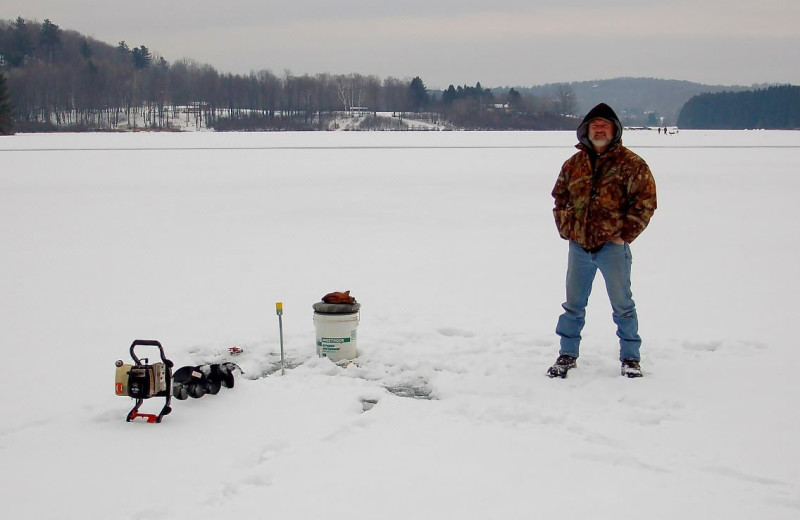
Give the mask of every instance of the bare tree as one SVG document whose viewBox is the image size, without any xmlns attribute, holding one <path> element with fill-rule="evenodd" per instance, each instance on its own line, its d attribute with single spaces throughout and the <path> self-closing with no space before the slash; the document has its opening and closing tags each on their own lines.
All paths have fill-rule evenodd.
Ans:
<svg viewBox="0 0 800 520">
<path fill-rule="evenodd" d="M 381 107 L 383 111 L 392 111 L 401 112 L 406 110 L 407 93 L 408 85 L 405 81 L 392 77 L 388 77 L 383 82 L 381 101 Z"/>
<path fill-rule="evenodd" d="M 353 107 L 362 107 L 365 96 L 365 82 L 363 76 L 356 74 L 351 74 L 346 76 L 338 76 L 337 81 L 337 91 L 339 99 L 343 107 L 343 110 L 347 112 L 351 111 Z"/>
<path fill-rule="evenodd" d="M 571 85 L 565 83 L 556 84 L 556 110 L 560 115 L 565 116 L 573 115 L 577 105 L 577 97 Z"/>
</svg>

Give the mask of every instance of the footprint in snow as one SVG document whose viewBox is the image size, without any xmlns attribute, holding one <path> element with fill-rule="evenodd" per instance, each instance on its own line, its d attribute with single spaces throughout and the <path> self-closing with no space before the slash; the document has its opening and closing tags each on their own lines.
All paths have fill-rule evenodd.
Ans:
<svg viewBox="0 0 800 520">
<path fill-rule="evenodd" d="M 470 338 L 476 336 L 473 332 L 455 328 L 440 328 L 436 330 L 440 334 L 447 337 L 459 337 Z"/>
</svg>

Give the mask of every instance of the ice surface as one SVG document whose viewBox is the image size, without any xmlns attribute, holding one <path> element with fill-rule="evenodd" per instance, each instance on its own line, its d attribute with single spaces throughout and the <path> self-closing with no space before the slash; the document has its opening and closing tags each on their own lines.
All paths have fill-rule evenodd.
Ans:
<svg viewBox="0 0 800 520">
<path fill-rule="evenodd" d="M 555 325 L 562 300 L 566 249 L 552 221 L 550 192 L 561 164 L 573 151 L 574 133 L 222 133 L 17 135 L 0 139 L 0 334 L 4 368 L 0 383 L 0 471 L 4 517 L 19 519 L 82 518 L 512 519 L 517 518 L 659 518 L 794 519 L 800 515 L 800 413 L 796 404 L 799 351 L 791 327 L 798 319 L 796 264 L 799 240 L 800 132 L 682 132 L 667 136 L 645 131 L 626 131 L 623 141 L 648 161 L 659 185 L 659 208 L 646 232 L 633 244 L 633 289 L 640 316 L 644 379 L 621 378 L 611 313 L 600 278 L 591 299 L 579 366 L 563 381 L 544 374 L 557 355 Z M 160 340 L 176 366 L 233 360 L 244 369 L 234 388 L 197 400 L 173 401 L 174 412 L 157 425 L 123 420 L 132 403 L 112 391 L 113 362 L 128 357 L 128 346 L 136 338 Z M 312 304 L 333 290 L 350 290 L 362 305 L 358 362 L 342 368 L 315 357 Z M 280 376 L 276 301 L 282 301 L 288 370 Z M 245 351 L 233 358 L 227 350 L 235 345 Z"/>
</svg>

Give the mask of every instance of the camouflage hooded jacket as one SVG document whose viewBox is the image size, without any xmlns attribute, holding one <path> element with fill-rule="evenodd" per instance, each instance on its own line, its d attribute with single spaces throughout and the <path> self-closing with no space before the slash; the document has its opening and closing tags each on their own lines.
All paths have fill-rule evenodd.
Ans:
<svg viewBox="0 0 800 520">
<path fill-rule="evenodd" d="M 580 143 L 576 147 L 580 150 L 567 160 L 563 165 L 552 193 L 555 200 L 554 215 L 558 230 L 562 238 L 574 241 L 588 251 L 595 251 L 617 236 L 630 244 L 646 228 L 656 208 L 656 185 L 649 168 L 643 159 L 621 144 L 622 125 L 611 108 L 601 103 L 587 114 L 577 132 Z M 588 122 L 597 117 L 609 120 L 616 126 L 615 136 L 604 152 L 598 155 L 594 150 L 588 138 Z"/>
</svg>

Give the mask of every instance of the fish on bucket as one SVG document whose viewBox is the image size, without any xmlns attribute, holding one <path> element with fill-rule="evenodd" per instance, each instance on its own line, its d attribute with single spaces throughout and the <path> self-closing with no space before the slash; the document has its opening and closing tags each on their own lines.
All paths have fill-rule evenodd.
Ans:
<svg viewBox="0 0 800 520">
<path fill-rule="evenodd" d="M 313 304 L 316 335 L 316 346 L 318 356 L 327 358 L 334 362 L 354 360 L 357 356 L 357 329 L 360 318 L 360 303 L 347 291 L 341 292 L 337 291 L 329 293 L 322 297 L 322 301 Z"/>
</svg>

